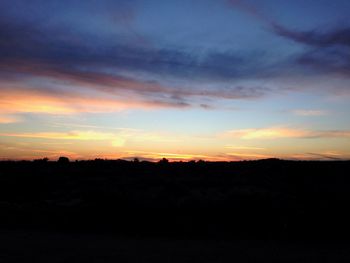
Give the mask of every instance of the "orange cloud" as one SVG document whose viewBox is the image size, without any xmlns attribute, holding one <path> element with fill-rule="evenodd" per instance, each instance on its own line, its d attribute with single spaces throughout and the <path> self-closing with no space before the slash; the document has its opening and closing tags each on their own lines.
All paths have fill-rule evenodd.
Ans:
<svg viewBox="0 0 350 263">
<path fill-rule="evenodd" d="M 16 123 L 17 122 L 21 121 L 21 118 L 17 117 L 19 116 L 7 115 L 0 115 L 0 124 Z"/>
<path fill-rule="evenodd" d="M 261 129 L 244 129 L 228 131 L 226 135 L 239 138 L 242 139 L 265 139 L 286 138 L 296 138 L 305 137 L 307 134 L 307 132 L 303 130 L 292 129 L 284 128 L 263 128 Z"/>
<path fill-rule="evenodd" d="M 151 81 L 105 73 L 93 71 L 82 71 L 50 64 L 42 63 L 35 61 L 16 59 L 11 59 L 0 65 L 0 70 L 12 73 L 8 76 L 10 84 L 17 81 L 15 73 L 21 73 L 23 79 L 29 79 L 34 76 L 42 79 L 42 83 L 48 83 L 53 82 L 67 87 L 71 87 L 87 89 L 100 93 L 104 93 L 108 95 L 124 95 L 130 99 L 130 97 L 137 97 L 142 100 L 152 102 L 155 104 L 160 104 L 167 107 L 180 107 L 191 106 L 187 99 L 191 97 L 195 99 L 206 97 L 221 99 L 230 99 L 259 98 L 265 93 L 263 89 L 251 88 L 238 86 L 232 89 L 218 90 L 204 86 L 193 88 L 180 87 L 161 84 L 156 81 Z M 210 108 L 210 105 L 201 102 L 198 106 L 205 108 Z"/>
<path fill-rule="evenodd" d="M 16 137 L 29 138 L 56 139 L 54 140 L 86 140 L 90 141 L 103 140 L 111 140 L 115 139 L 116 135 L 112 133 L 108 133 L 89 131 L 71 131 L 69 132 L 48 132 L 26 133 L 0 133 L 0 136 Z"/>
<path fill-rule="evenodd" d="M 224 136 L 237 138 L 244 139 L 268 139 L 289 138 L 345 138 L 350 137 L 350 131 L 346 130 L 338 130 L 318 131 L 306 130 L 302 129 L 280 128 L 268 128 L 252 129 L 248 129 L 232 130 L 225 133 Z"/>
<path fill-rule="evenodd" d="M 320 152 L 314 152 L 295 154 L 290 154 L 292 155 L 286 157 L 287 159 L 306 160 L 349 160 L 350 158 L 350 157 L 349 153 L 344 152 L 328 151 L 324 151 Z"/>
<path fill-rule="evenodd" d="M 262 159 L 271 158 L 274 156 L 262 154 L 247 153 L 243 153 L 233 152 L 231 153 L 226 153 L 227 155 L 239 158 L 240 159 L 255 159 L 253 160 L 258 159 Z"/>
<path fill-rule="evenodd" d="M 66 94 L 51 94 L 48 92 L 24 89 L 11 90 L 9 89 L 0 89 L 0 111 L 4 113 L 33 113 L 56 114 L 73 114 L 83 112 L 91 112 L 95 113 L 102 112 L 111 112 L 134 108 L 150 109 L 167 107 L 170 106 L 163 102 L 150 102 L 137 100 L 137 98 L 129 98 L 127 101 L 124 97 L 102 96 L 94 95 L 88 96 L 74 93 Z"/>
<path fill-rule="evenodd" d="M 45 132 L 23 133 L 0 133 L 0 136 L 10 137 L 27 138 L 49 139 L 52 140 L 67 140 L 90 141 L 106 141 L 110 143 L 114 147 L 123 147 L 127 141 L 142 142 L 155 142 L 159 143 L 172 142 L 176 142 L 179 140 L 173 137 L 166 134 L 147 132 L 142 130 L 128 129 L 120 129 L 114 132 L 102 132 L 90 130 L 86 131 L 75 130 L 66 132 Z"/>
<path fill-rule="evenodd" d="M 266 148 L 259 147 L 243 146 L 242 146 L 226 145 L 225 148 L 228 149 L 244 150 L 263 150 Z"/>
</svg>

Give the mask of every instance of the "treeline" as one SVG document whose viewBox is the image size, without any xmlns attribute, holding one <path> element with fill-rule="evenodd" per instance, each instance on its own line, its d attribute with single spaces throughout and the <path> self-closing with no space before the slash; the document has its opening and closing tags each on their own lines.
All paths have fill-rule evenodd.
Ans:
<svg viewBox="0 0 350 263">
<path fill-rule="evenodd" d="M 168 162 L 165 158 L 157 163 L 136 160 L 132 161 L 117 160 L 71 161 L 61 158 L 56 163 L 45 159 L 30 161 L 8 161 L 0 162 L 0 224 L 6 228 L 29 228 L 58 229 L 62 231 L 99 231 L 124 235 L 145 235 L 244 238 L 350 238 L 350 218 L 348 211 L 350 204 L 350 161 L 287 161 L 272 159 L 257 161 L 227 162 L 207 162 L 203 161 L 181 162 Z"/>
</svg>

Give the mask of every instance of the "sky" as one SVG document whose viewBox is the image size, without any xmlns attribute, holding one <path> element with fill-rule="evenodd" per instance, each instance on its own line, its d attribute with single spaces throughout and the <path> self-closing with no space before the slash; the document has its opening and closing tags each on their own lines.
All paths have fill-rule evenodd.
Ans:
<svg viewBox="0 0 350 263">
<path fill-rule="evenodd" d="M 80 0 L 1 0 L 0 5 L 0 159 L 9 160 L 47 158 L 54 160 L 61 156 L 79 160 L 96 158 L 158 160 L 164 157 L 170 160 L 194 160 L 227 161 L 275 158 L 309 160 L 350 160 L 350 1 L 346 0 L 155 0 Z"/>
</svg>

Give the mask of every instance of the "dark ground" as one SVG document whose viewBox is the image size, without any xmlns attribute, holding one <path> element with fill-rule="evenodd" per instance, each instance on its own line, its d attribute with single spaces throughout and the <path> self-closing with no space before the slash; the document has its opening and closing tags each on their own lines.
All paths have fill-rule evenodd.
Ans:
<svg viewBox="0 0 350 263">
<path fill-rule="evenodd" d="M 23 263 L 33 262 L 37 263 L 88 262 L 104 263 L 109 262 L 196 262 L 200 263 L 215 262 L 253 262 L 286 263 L 293 262 L 304 263 L 335 262 L 350 262 L 350 255 L 349 244 L 336 243 L 293 242 L 266 240 L 225 240 L 197 239 L 121 237 L 105 234 L 81 234 L 29 231 L 1 231 L 0 236 L 0 262 L 18 262 Z"/>
<path fill-rule="evenodd" d="M 271 159 L 259 161 L 222 163 L 199 162 L 179 163 L 161 162 L 157 163 L 117 161 L 48 162 L 44 161 L 28 162 L 0 162 L 0 262 L 235 262 L 350 262 L 350 162 L 296 162 Z"/>
</svg>

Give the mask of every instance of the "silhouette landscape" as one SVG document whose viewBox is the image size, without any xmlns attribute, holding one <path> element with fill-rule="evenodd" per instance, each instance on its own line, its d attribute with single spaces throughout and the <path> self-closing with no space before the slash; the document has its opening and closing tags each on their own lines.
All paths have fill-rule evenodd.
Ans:
<svg viewBox="0 0 350 263">
<path fill-rule="evenodd" d="M 31 247 L 30 242 L 39 243 L 49 239 L 51 245 L 43 246 L 56 256 L 55 246 L 60 247 L 64 254 L 61 262 L 77 253 L 77 260 L 85 261 L 88 256 L 96 257 L 96 262 L 110 262 L 127 258 L 136 262 L 147 257 L 156 260 L 158 253 L 162 259 L 170 257 L 165 251 L 144 250 L 151 243 L 153 248 L 161 248 L 171 253 L 179 253 L 184 257 L 199 257 L 203 248 L 208 255 L 202 258 L 203 262 L 211 262 L 207 256 L 216 258 L 217 262 L 227 262 L 231 260 L 250 262 L 255 257 L 230 254 L 231 250 L 243 250 L 257 253 L 255 260 L 278 260 L 305 262 L 310 258 L 317 261 L 319 253 L 326 248 L 328 257 L 333 258 L 340 252 L 342 259 L 350 259 L 346 245 L 350 240 L 350 218 L 347 207 L 350 201 L 350 161 L 289 161 L 274 159 L 234 162 L 208 162 L 204 161 L 172 162 L 163 159 L 158 162 L 114 160 L 71 161 L 66 157 L 60 157 L 58 161 L 43 159 L 32 161 L 0 161 L 0 198 L 2 242 L 11 234 L 11 241 Z M 34 251 L 39 247 L 33 247 L 26 253 L 40 262 L 48 261 L 49 256 L 40 257 Z M 76 251 L 90 245 L 96 248 L 83 255 Z M 138 257 L 132 254 L 133 249 L 141 253 Z M 180 254 L 172 260 L 182 260 Z M 277 254 L 273 254 L 273 249 L 280 250 Z M 316 242 L 317 246 L 307 247 Z M 74 240 L 80 243 L 77 248 Z M 17 260 L 26 260 L 18 256 Z M 104 259 L 100 253 L 106 254 Z"/>
</svg>

